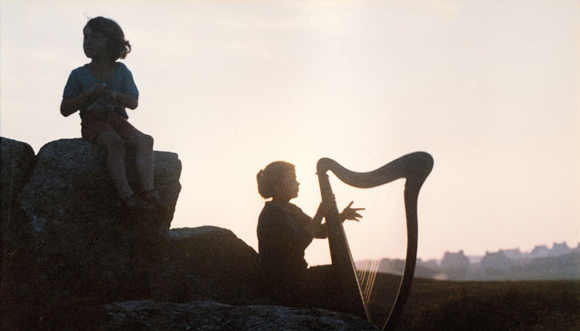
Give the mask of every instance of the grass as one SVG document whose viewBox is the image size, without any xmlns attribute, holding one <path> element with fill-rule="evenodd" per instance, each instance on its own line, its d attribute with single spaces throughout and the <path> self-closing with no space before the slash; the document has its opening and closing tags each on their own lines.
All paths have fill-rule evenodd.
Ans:
<svg viewBox="0 0 580 331">
<path fill-rule="evenodd" d="M 457 282 L 416 279 L 414 283 L 397 330 L 443 330 L 447 331 L 462 330 L 486 330 L 537 331 L 552 330 L 565 331 L 580 330 L 580 281 L 516 281 L 494 282 Z"/>
</svg>

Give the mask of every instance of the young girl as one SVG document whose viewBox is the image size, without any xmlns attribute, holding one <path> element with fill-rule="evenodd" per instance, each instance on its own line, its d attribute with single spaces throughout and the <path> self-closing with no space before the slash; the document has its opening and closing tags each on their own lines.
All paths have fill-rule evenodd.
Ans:
<svg viewBox="0 0 580 331">
<path fill-rule="evenodd" d="M 310 244 L 314 238 L 327 238 L 325 223 L 321 224 L 323 218 L 326 214 L 330 207 L 329 203 L 322 201 L 314 217 L 310 217 L 289 201 L 298 196 L 299 188 L 294 165 L 281 161 L 277 161 L 270 164 L 257 174 L 258 189 L 261 196 L 266 199 L 273 198 L 266 202 L 259 217 L 257 231 L 259 246 L 260 269 L 262 276 L 262 287 L 267 296 L 286 305 L 295 306 L 313 306 L 341 310 L 340 296 L 340 284 L 336 280 L 331 266 L 309 268 L 304 256 L 305 250 Z M 361 208 L 351 208 L 352 202 L 341 213 L 342 220 L 358 220 L 361 216 L 358 212 Z M 323 199 L 329 201 L 334 199 Z"/>
<path fill-rule="evenodd" d="M 72 71 L 66 84 L 60 109 L 61 114 L 66 117 L 80 110 L 82 137 L 104 148 L 107 155 L 106 168 L 112 180 L 118 196 L 123 205 L 130 209 L 144 209 L 153 206 L 164 208 L 154 187 L 153 171 L 154 167 L 153 138 L 139 131 L 129 123 L 126 108 L 137 109 L 139 94 L 130 71 L 123 63 L 117 62 L 118 59 L 124 59 L 131 50 L 131 45 L 126 41 L 121 27 L 114 21 L 100 16 L 88 21 L 83 30 L 84 37 L 83 48 L 85 55 L 92 61 Z M 129 184 L 126 177 L 125 158 L 127 148 L 136 152 L 136 170 L 141 191 L 137 194 Z"/>
</svg>

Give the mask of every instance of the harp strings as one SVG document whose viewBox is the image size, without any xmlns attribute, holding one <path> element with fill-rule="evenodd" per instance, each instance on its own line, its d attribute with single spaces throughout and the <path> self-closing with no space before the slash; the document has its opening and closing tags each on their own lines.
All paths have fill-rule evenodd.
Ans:
<svg viewBox="0 0 580 331">
<path fill-rule="evenodd" d="M 337 200 L 340 207 L 347 204 L 352 200 L 356 201 L 353 207 L 364 207 L 363 218 L 360 223 L 352 222 L 346 222 L 344 225 L 351 250 L 352 256 L 356 266 L 357 274 L 365 302 L 369 302 L 377 284 L 377 277 L 379 273 L 396 274 L 402 274 L 402 266 L 400 262 L 404 261 L 406 245 L 406 224 L 404 210 L 403 191 L 404 179 L 369 189 L 362 189 L 349 186 L 343 183 L 340 188 L 340 197 L 337 192 Z M 346 198 L 341 201 L 339 198 Z"/>
</svg>

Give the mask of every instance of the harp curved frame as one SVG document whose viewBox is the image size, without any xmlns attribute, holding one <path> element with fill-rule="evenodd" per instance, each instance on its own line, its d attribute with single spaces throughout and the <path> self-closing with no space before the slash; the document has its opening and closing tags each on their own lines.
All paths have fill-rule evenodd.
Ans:
<svg viewBox="0 0 580 331">
<path fill-rule="evenodd" d="M 434 162 L 432 157 L 426 152 L 416 152 L 404 156 L 389 163 L 373 171 L 363 173 L 350 171 L 331 159 L 327 158 L 320 159 L 317 164 L 317 172 L 322 198 L 333 197 L 329 179 L 327 172 L 331 171 L 342 181 L 348 185 L 360 188 L 370 188 L 379 186 L 402 178 L 406 179 L 404 193 L 407 234 L 407 249 L 406 260 L 402 278 L 394 304 L 382 329 L 387 330 L 393 330 L 401 315 L 411 287 L 415 271 L 418 240 L 418 225 L 417 204 L 419 192 L 423 184 L 433 167 Z M 337 269 L 343 285 L 347 309 L 353 314 L 372 321 L 357 277 L 353 260 L 335 200 L 326 218 L 332 263 Z"/>
</svg>

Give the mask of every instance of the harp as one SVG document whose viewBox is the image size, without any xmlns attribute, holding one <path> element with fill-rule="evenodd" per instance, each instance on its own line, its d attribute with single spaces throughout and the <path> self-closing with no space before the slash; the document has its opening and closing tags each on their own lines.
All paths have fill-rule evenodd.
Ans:
<svg viewBox="0 0 580 331">
<path fill-rule="evenodd" d="M 373 171 L 364 173 L 350 171 L 331 159 L 327 158 L 320 159 L 317 164 L 317 172 L 322 198 L 334 197 L 327 172 L 332 172 L 336 177 L 346 184 L 355 188 L 367 189 L 377 187 L 401 179 L 405 179 L 403 196 L 404 206 L 404 217 L 406 225 L 406 251 L 402 275 L 399 279 L 398 289 L 394 293 L 394 299 L 390 306 L 390 311 L 385 311 L 383 318 L 371 318 L 376 314 L 369 310 L 369 298 L 363 294 L 360 276 L 361 272 L 357 272 L 340 217 L 336 202 L 326 216 L 329 243 L 332 263 L 343 286 L 345 307 L 352 314 L 369 320 L 384 330 L 393 330 L 401 315 L 412 284 L 416 262 L 418 235 L 417 201 L 420 189 L 433 167 L 433 159 L 428 153 L 416 152 L 397 159 Z"/>
</svg>

